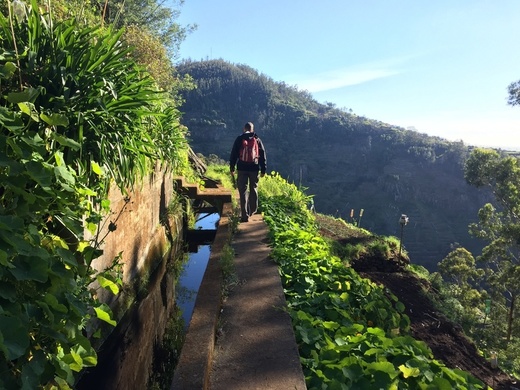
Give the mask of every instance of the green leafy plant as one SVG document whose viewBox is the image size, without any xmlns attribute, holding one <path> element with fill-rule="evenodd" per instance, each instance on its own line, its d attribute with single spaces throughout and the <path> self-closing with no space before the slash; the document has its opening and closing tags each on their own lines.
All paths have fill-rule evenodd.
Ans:
<svg viewBox="0 0 520 390">
<path fill-rule="evenodd" d="M 218 180 L 223 187 L 229 189 L 233 189 L 234 186 L 232 180 L 229 169 L 229 165 L 224 163 L 220 164 L 213 164 L 208 164 L 205 174 L 208 178 L 211 178 L 215 180 Z"/>
<path fill-rule="evenodd" d="M 220 258 L 220 265 L 222 270 L 223 278 L 222 290 L 221 294 L 223 299 L 227 297 L 229 292 L 238 282 L 238 278 L 236 273 L 234 261 L 235 255 L 233 247 L 228 243 L 222 248 L 222 254 Z"/>
<path fill-rule="evenodd" d="M 332 254 L 327 243 L 317 232 L 313 214 L 308 212 L 304 195 L 277 175 L 270 175 L 260 182 L 260 198 L 263 214 L 272 235 L 272 256 L 278 264 L 298 344 L 308 389 L 382 388 L 387 389 L 410 389 L 445 388 L 484 389 L 484 384 L 465 372 L 448 368 L 442 363 L 434 359 L 431 351 L 426 344 L 411 337 L 409 333 L 409 319 L 404 313 L 405 306 L 381 286 L 359 276 L 353 269 L 344 265 L 340 259 Z M 393 240 L 378 242 L 372 250 L 387 252 L 387 248 L 392 247 Z"/>
<path fill-rule="evenodd" d="M 344 253 L 345 258 L 353 260 L 358 259 L 363 255 L 367 253 L 367 251 L 365 247 L 362 243 L 357 243 L 359 244 L 347 244 L 345 248 Z"/>
<path fill-rule="evenodd" d="M 178 112 L 153 89 L 153 80 L 130 59 L 128 50 L 119 45 L 120 32 L 78 26 L 74 20 L 55 23 L 48 15 L 42 14 L 35 0 L 19 18 L 12 17 L 13 13 L 0 14 L 0 334 L 0 388 L 27 388 L 56 387 L 66 389 L 74 384 L 76 375 L 85 367 L 97 364 L 96 353 L 86 335 L 96 335 L 96 329 L 90 329 L 94 319 L 111 325 L 115 324 L 110 308 L 97 300 L 96 291 L 90 291 L 94 280 L 101 287 L 118 294 L 122 279 L 116 258 L 109 269 L 99 272 L 91 267 L 92 261 L 101 254 L 100 245 L 104 238 L 98 236 L 99 225 L 111 206 L 106 198 L 109 182 L 114 181 L 124 190 L 149 171 L 157 159 L 174 167 L 185 144 L 182 127 L 178 123 Z"/>
</svg>

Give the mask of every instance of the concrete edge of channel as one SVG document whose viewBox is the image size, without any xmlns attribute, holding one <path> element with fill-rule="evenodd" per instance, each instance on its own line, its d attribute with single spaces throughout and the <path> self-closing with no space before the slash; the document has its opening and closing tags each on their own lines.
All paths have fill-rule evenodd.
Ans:
<svg viewBox="0 0 520 390">
<path fill-rule="evenodd" d="M 212 367 L 213 355 L 215 344 L 217 324 L 222 304 L 221 299 L 222 274 L 220 260 L 225 245 L 229 240 L 231 226 L 229 217 L 232 213 L 232 204 L 227 202 L 223 204 L 222 212 L 214 240 L 211 247 L 211 252 L 206 269 L 198 291 L 192 316 L 186 335 L 185 340 L 178 363 L 174 372 L 174 376 L 171 386 L 171 390 L 184 390 L 207 389 L 209 385 L 209 379 Z"/>
</svg>

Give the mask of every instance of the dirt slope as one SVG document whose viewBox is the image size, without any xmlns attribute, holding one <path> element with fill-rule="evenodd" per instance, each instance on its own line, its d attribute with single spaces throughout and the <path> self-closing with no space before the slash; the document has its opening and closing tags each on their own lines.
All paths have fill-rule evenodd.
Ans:
<svg viewBox="0 0 520 390">
<path fill-rule="evenodd" d="M 498 369 L 493 369 L 488 361 L 478 354 L 476 347 L 464 334 L 461 328 L 452 323 L 441 313 L 436 309 L 425 293 L 429 289 L 428 282 L 419 278 L 391 260 L 383 259 L 366 258 L 351 265 L 362 276 L 387 287 L 406 306 L 406 313 L 410 319 L 412 336 L 428 344 L 437 360 L 444 362 L 448 367 L 460 369 L 470 373 L 494 389 L 513 389 L 519 386 L 506 374 Z M 341 221 L 336 224 L 328 218 L 325 220 L 318 216 L 317 218 L 321 234 L 342 244 L 360 238 L 352 236 L 352 232 L 345 229 L 345 225 Z"/>
<path fill-rule="evenodd" d="M 412 336 L 427 343 L 433 352 L 435 358 L 444 362 L 448 367 L 461 369 L 470 373 L 495 389 L 510 389 L 513 383 L 508 375 L 497 369 L 493 369 L 488 361 L 478 354 L 477 348 L 464 334 L 461 328 L 448 321 L 445 317 L 435 309 L 431 302 L 424 294 L 425 284 L 413 274 L 405 271 L 391 273 L 375 271 L 371 272 L 360 272 L 361 275 L 382 284 L 395 294 L 406 307 L 406 314 L 410 317 Z"/>
</svg>

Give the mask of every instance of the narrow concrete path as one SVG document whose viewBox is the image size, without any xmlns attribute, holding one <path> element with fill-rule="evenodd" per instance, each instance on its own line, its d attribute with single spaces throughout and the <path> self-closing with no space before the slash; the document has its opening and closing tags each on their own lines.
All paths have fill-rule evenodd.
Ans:
<svg viewBox="0 0 520 390">
<path fill-rule="evenodd" d="M 270 250 L 267 244 L 267 227 L 261 215 L 255 215 L 246 223 L 240 223 L 238 233 L 234 236 L 233 245 L 235 252 L 235 266 L 238 279 L 238 283 L 231 291 L 222 306 L 217 328 L 217 340 L 213 354 L 212 368 L 209 377 L 209 389 L 214 390 L 264 390 L 268 389 L 285 390 L 293 389 L 302 390 L 306 387 L 290 317 L 284 310 L 286 303 L 277 265 L 269 258 Z"/>
</svg>

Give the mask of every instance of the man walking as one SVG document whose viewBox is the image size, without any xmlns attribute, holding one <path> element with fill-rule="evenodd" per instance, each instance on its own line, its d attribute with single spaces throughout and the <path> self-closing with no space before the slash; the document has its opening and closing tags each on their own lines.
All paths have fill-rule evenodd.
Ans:
<svg viewBox="0 0 520 390">
<path fill-rule="evenodd" d="M 244 127 L 242 134 L 236 138 L 231 151 L 230 158 L 230 171 L 233 178 L 235 174 L 235 166 L 238 172 L 236 180 L 240 198 L 241 216 L 241 222 L 248 222 L 250 216 L 257 212 L 258 204 L 258 188 L 259 172 L 261 177 L 265 176 L 266 168 L 266 153 L 262 142 L 254 131 L 254 126 L 252 122 L 247 122 Z"/>
</svg>

